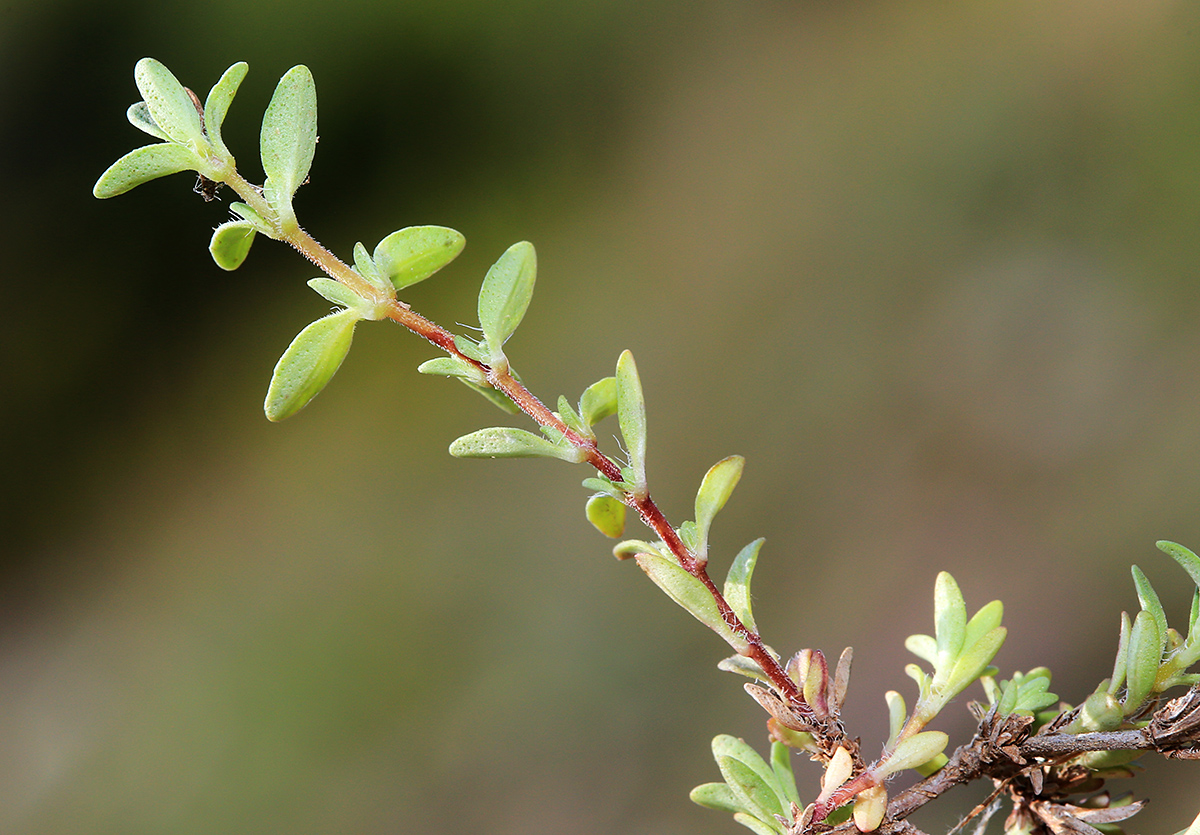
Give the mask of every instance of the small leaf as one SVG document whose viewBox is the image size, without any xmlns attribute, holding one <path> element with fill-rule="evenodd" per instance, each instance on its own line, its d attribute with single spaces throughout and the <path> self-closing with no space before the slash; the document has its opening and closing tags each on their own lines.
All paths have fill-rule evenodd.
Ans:
<svg viewBox="0 0 1200 835">
<path fill-rule="evenodd" d="M 235 201 L 230 204 L 230 211 L 239 217 L 253 224 L 256 230 L 260 233 L 272 238 L 275 238 L 275 232 L 267 222 L 255 211 L 251 207 L 244 203 Z"/>
<path fill-rule="evenodd" d="M 248 65 L 244 62 L 238 62 L 229 67 L 209 92 L 204 107 L 204 127 L 211 141 L 223 155 L 230 156 L 222 138 L 221 129 L 230 105 L 238 89 L 248 70 Z"/>
<path fill-rule="evenodd" d="M 103 199 L 117 196 L 151 180 L 186 170 L 195 170 L 199 164 L 197 156 L 182 145 L 170 143 L 159 143 L 138 148 L 124 155 L 110 166 L 100 177 L 94 186 L 93 193 L 95 197 Z"/>
<path fill-rule="evenodd" d="M 390 283 L 382 275 L 363 244 L 359 242 L 354 246 L 353 255 L 355 269 L 360 276 L 374 287 L 390 297 L 394 297 L 394 291 Z"/>
<path fill-rule="evenodd" d="M 957 584 L 949 573 L 942 571 L 937 577 L 935 584 L 935 637 L 937 645 L 937 657 L 935 665 L 936 677 L 940 679 L 950 671 L 955 659 L 963 648 L 967 621 L 964 600 Z"/>
<path fill-rule="evenodd" d="M 460 254 L 465 245 L 465 238 L 456 230 L 439 226 L 419 226 L 405 228 L 392 233 L 379 242 L 374 251 L 374 258 L 382 276 L 398 290 L 422 281 L 429 277 L 445 266 Z"/>
<path fill-rule="evenodd" d="M 881 777 L 920 765 L 934 758 L 944 750 L 949 740 L 948 735 L 939 731 L 924 731 L 899 742 L 888 757 L 876 767 L 876 773 Z"/>
<path fill-rule="evenodd" d="M 174 142 L 189 147 L 193 152 L 202 153 L 209 147 L 201 126 L 200 114 L 184 87 L 164 65 L 152 58 L 143 58 L 135 65 L 135 81 L 146 103 L 150 116 L 161 131 Z"/>
<path fill-rule="evenodd" d="M 583 452 L 575 447 L 556 444 L 525 430 L 506 427 L 492 427 L 474 432 L 456 439 L 449 447 L 451 456 L 463 458 L 498 458 L 543 457 L 556 458 L 573 463 L 580 463 L 583 459 Z"/>
<path fill-rule="evenodd" d="M 998 600 L 993 600 L 980 609 L 967 623 L 964 634 L 963 647 L 968 648 L 972 646 L 985 635 L 1001 625 L 1004 608 L 1002 602 Z"/>
<path fill-rule="evenodd" d="M 723 459 L 713 466 L 704 476 L 695 501 L 695 517 L 697 532 L 697 554 L 702 560 L 707 557 L 708 534 L 713 518 L 723 507 L 740 479 L 744 466 L 744 457 L 735 455 Z"/>
<path fill-rule="evenodd" d="M 959 693 L 982 675 L 1003 644 L 1007 634 L 1006 627 L 997 627 L 983 636 L 972 646 L 962 651 L 944 682 L 943 704 L 955 695 Z"/>
<path fill-rule="evenodd" d="M 264 114 L 260 136 L 260 147 L 263 169 L 270 184 L 275 206 L 283 214 L 291 216 L 291 201 L 294 194 L 307 177 L 315 151 L 317 139 L 317 106 L 314 80 L 307 67 L 299 65 L 289 70 L 280 80 Z"/>
<path fill-rule="evenodd" d="M 272 421 L 280 421 L 296 413 L 321 391 L 336 372 L 349 350 L 355 326 L 360 318 L 356 311 L 344 310 L 316 320 L 301 331 L 281 357 L 275 368 L 264 405 L 267 418 Z"/>
<path fill-rule="evenodd" d="M 461 335 L 455 335 L 454 340 L 455 346 L 458 351 L 469 358 L 485 364 L 488 359 L 487 350 L 487 346 L 473 341 L 468 337 Z"/>
<path fill-rule="evenodd" d="M 358 309 L 363 307 L 366 302 L 347 286 L 333 279 L 326 277 L 316 277 L 307 282 L 308 286 L 327 300 L 348 309 Z"/>
<path fill-rule="evenodd" d="M 153 120 L 145 101 L 139 101 L 130 106 L 127 110 L 127 119 L 133 126 L 158 139 L 169 143 L 170 139 Z"/>
<path fill-rule="evenodd" d="M 1178 544 L 1164 540 L 1156 543 L 1157 547 L 1177 562 L 1188 574 L 1196 585 L 1200 589 L 1200 557 L 1190 550 Z"/>
<path fill-rule="evenodd" d="M 560 395 L 557 404 L 559 417 L 567 427 L 583 437 L 595 439 L 590 427 L 586 425 L 564 397 Z"/>
<path fill-rule="evenodd" d="M 616 376 L 617 411 L 621 434 L 629 457 L 629 468 L 632 472 L 626 480 L 634 484 L 637 492 L 644 492 L 646 483 L 645 468 L 646 442 L 646 419 L 645 406 L 640 380 L 632 354 L 627 349 L 619 357 Z"/>
<path fill-rule="evenodd" d="M 642 553 L 635 556 L 638 565 L 669 597 L 703 623 L 715 631 L 739 653 L 747 652 L 749 645 L 743 636 L 733 631 L 724 621 L 714 599 L 704 583 L 671 561 L 655 554 Z"/>
<path fill-rule="evenodd" d="M 766 683 L 771 683 L 759 663 L 745 656 L 735 655 L 719 661 L 717 666 L 719 670 L 734 673 Z"/>
<path fill-rule="evenodd" d="M 733 818 L 736 822 L 749 829 L 756 835 L 783 835 L 784 830 L 782 826 L 778 821 L 768 822 L 763 821 L 748 813 L 743 813 L 739 812 L 734 814 Z"/>
<path fill-rule="evenodd" d="M 696 787 L 690 792 L 689 797 L 696 804 L 713 810 L 734 813 L 743 811 L 742 805 L 728 785 L 724 783 L 707 783 Z"/>
<path fill-rule="evenodd" d="M 419 373 L 430 375 L 441 375 L 462 378 L 481 386 L 486 384 L 486 376 L 475 366 L 457 357 L 440 357 L 423 362 L 417 369 Z"/>
<path fill-rule="evenodd" d="M 1168 626 L 1166 616 L 1160 601 L 1157 595 L 1146 576 L 1138 566 L 1134 565 L 1131 570 L 1136 590 L 1142 609 L 1150 613 L 1156 622 L 1160 633 L 1165 636 L 1167 634 Z"/>
<path fill-rule="evenodd" d="M 889 749 L 893 747 L 903 728 L 907 715 L 905 702 L 901 694 L 896 691 L 889 691 L 884 694 L 889 713 L 889 725 L 890 733 L 887 743 Z"/>
<path fill-rule="evenodd" d="M 908 636 L 905 641 L 905 648 L 916 656 L 932 665 L 936 665 L 937 661 L 937 644 L 934 638 L 927 635 L 920 634 Z"/>
<path fill-rule="evenodd" d="M 721 735 L 713 739 L 712 747 L 715 759 L 727 783 L 742 803 L 748 813 L 763 821 L 773 821 L 776 815 L 782 815 L 790 802 L 779 783 L 775 772 L 756 751 L 742 740 L 728 735 Z"/>
<path fill-rule="evenodd" d="M 1159 631 L 1157 622 L 1151 613 L 1143 610 L 1135 618 L 1131 631 L 1126 663 L 1126 695 L 1123 702 L 1125 716 L 1133 715 L 1144 703 L 1151 694 L 1162 658 L 1163 636 Z"/>
<path fill-rule="evenodd" d="M 230 271 L 237 269 L 244 261 L 247 256 L 256 235 L 255 225 L 245 220 L 224 222 L 215 229 L 209 245 L 210 252 L 217 265 L 223 270 Z"/>
<path fill-rule="evenodd" d="M 527 242 L 520 242 L 511 246 L 488 271 L 482 285 L 478 302 L 478 312 L 481 326 L 491 354 L 489 364 L 498 364 L 504 361 L 503 345 L 519 325 L 531 300 L 536 278 L 536 255 L 533 245 Z"/>
<path fill-rule="evenodd" d="M 660 541 L 653 544 L 638 540 L 626 540 L 617 544 L 613 549 L 614 556 L 620 560 L 634 558 L 639 554 L 651 554 L 673 562 L 672 555 L 660 548 L 664 544 Z"/>
<path fill-rule="evenodd" d="M 590 497 L 586 505 L 586 516 L 596 529 L 609 538 L 619 539 L 623 534 L 625 525 L 626 507 L 623 503 L 605 494 L 598 494 Z"/>
<path fill-rule="evenodd" d="M 800 800 L 796 787 L 791 760 L 791 751 L 788 746 L 777 741 L 771 744 L 771 766 L 780 787 L 785 793 L 786 797 L 780 799 L 789 801 L 799 807 L 803 805 Z"/>
<path fill-rule="evenodd" d="M 753 615 L 750 588 L 752 576 L 760 549 L 765 541 L 763 537 L 750 543 L 741 550 L 732 563 L 724 585 L 723 594 L 738 619 L 752 632 L 758 632 Z"/>
<path fill-rule="evenodd" d="M 605 377 L 589 386 L 583 393 L 579 402 L 579 413 L 582 418 L 590 426 L 594 426 L 602 419 L 617 412 L 617 390 L 615 377 Z"/>
<path fill-rule="evenodd" d="M 606 478 L 599 477 L 588 478 L 583 480 L 582 485 L 585 489 L 596 491 L 606 494 L 620 501 L 623 499 L 623 494 L 620 488 Z"/>
<path fill-rule="evenodd" d="M 1128 613 L 1122 611 L 1118 647 L 1113 671 L 1107 692 L 1110 696 L 1116 694 L 1124 683 L 1127 671 L 1128 648 L 1132 625 Z"/>
</svg>

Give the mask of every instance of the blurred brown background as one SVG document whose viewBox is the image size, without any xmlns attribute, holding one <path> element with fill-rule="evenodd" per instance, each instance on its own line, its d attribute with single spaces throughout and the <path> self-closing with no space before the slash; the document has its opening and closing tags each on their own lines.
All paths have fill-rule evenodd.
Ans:
<svg viewBox="0 0 1200 835">
<path fill-rule="evenodd" d="M 947 2 L 376 2 L 9 2 L 0 7 L 0 246 L 9 308 L 0 335 L 4 481 L 0 498 L 0 832 L 33 833 L 446 833 L 724 833 L 742 831 L 728 817 L 691 806 L 686 791 L 718 776 L 707 746 L 722 731 L 762 742 L 762 714 L 716 666 L 724 645 L 669 603 L 582 520 L 584 471 L 552 462 L 462 462 L 444 453 L 454 436 L 508 419 L 457 384 L 414 373 L 434 351 L 392 326 L 364 326 L 332 387 L 293 421 L 269 426 L 260 409 L 271 367 L 293 334 L 329 306 L 302 285 L 316 272 L 284 248 L 261 239 L 239 273 L 220 273 L 204 249 L 226 209 L 193 196 L 188 174 L 158 181 L 105 204 L 89 196 L 99 172 L 145 138 L 124 121 L 136 59 L 153 55 L 201 92 L 237 59 L 252 68 L 225 126 L 230 146 L 255 179 L 257 122 L 278 76 L 305 62 L 317 79 L 322 144 L 297 208 L 304 226 L 341 254 L 411 223 L 450 224 L 469 239 L 460 261 L 405 297 L 443 324 L 474 323 L 474 295 L 486 267 L 516 239 L 537 244 L 542 275 L 532 309 L 508 353 L 536 393 L 574 398 L 632 348 L 648 393 L 653 491 L 673 520 L 686 518 L 703 470 L 731 452 L 748 456 L 746 478 L 714 528 L 715 573 L 746 540 L 768 537 L 756 578 L 758 620 L 776 649 L 857 647 L 847 719 L 871 752 L 883 737 L 885 689 L 913 696 L 903 636 L 932 628 L 932 581 L 941 568 L 958 577 L 972 610 L 995 596 L 1005 600 L 1011 638 L 997 660 L 1005 672 L 1047 664 L 1059 696 L 1075 703 L 1110 671 L 1120 609 L 1137 608 L 1128 564 L 1147 570 L 1177 626 L 1185 622 L 1190 584 L 1152 542 L 1200 540 L 1200 4 L 1179 0 Z M 1200 806 L 1200 764 L 1151 765 L 1151 805 L 1130 830 L 1169 833 L 1186 826 Z M 917 823 L 942 832 L 981 795 L 962 789 Z M 969 731 L 962 699 L 938 723 L 961 742 Z M 798 763 L 805 799 L 816 794 L 816 771 Z"/>
</svg>

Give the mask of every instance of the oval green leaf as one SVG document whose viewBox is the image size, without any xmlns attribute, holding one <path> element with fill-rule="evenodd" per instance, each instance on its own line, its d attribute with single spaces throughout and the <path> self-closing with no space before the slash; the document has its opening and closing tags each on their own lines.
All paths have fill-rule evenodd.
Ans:
<svg viewBox="0 0 1200 835">
<path fill-rule="evenodd" d="M 172 141 L 186 145 L 196 152 L 204 151 L 208 146 L 201 124 L 201 115 L 192 99 L 179 81 L 163 64 L 152 58 L 143 58 L 135 65 L 135 81 L 154 122 Z"/>
<path fill-rule="evenodd" d="M 199 163 L 196 155 L 183 146 L 172 143 L 159 143 L 138 148 L 126 154 L 111 165 L 99 178 L 93 188 L 93 194 L 98 198 L 105 199 L 124 193 L 148 181 L 186 170 L 195 170 Z"/>
<path fill-rule="evenodd" d="M 631 352 L 627 350 L 620 355 L 616 370 L 617 414 L 621 433 L 629 458 L 630 477 L 625 480 L 631 482 L 637 491 L 645 491 L 646 418 L 644 398 L 638 372 Z"/>
<path fill-rule="evenodd" d="M 255 225 L 248 220 L 227 221 L 215 229 L 209 245 L 210 252 L 215 262 L 221 269 L 229 271 L 237 269 L 244 261 L 247 256 L 256 235 Z"/>
<path fill-rule="evenodd" d="M 586 505 L 586 517 L 596 529 L 609 538 L 619 539 L 624 532 L 626 513 L 626 505 L 606 494 L 598 494 L 589 498 Z"/>
<path fill-rule="evenodd" d="M 296 413 L 321 391 L 336 372 L 349 350 L 355 326 L 360 319 L 357 311 L 345 310 L 319 319 L 304 328 L 291 343 L 276 365 L 264 404 L 264 410 L 269 421 L 280 421 Z"/>
<path fill-rule="evenodd" d="M 519 325 L 530 303 L 536 278 L 536 254 L 532 244 L 524 241 L 512 245 L 487 272 L 478 298 L 478 311 L 481 327 L 490 350 L 490 364 L 496 364 L 504 361 L 503 345 Z"/>
<path fill-rule="evenodd" d="M 491 427 L 474 432 L 456 439 L 449 447 L 451 456 L 463 458 L 513 458 L 532 457 L 555 458 L 578 464 L 585 453 L 573 446 L 556 444 L 528 431 L 506 427 Z"/>
<path fill-rule="evenodd" d="M 617 409 L 616 377 L 605 377 L 589 386 L 583 393 L 579 402 L 579 413 L 581 417 L 589 426 L 593 426 L 604 418 L 616 413 Z"/>
<path fill-rule="evenodd" d="M 145 101 L 139 101 L 130 106 L 127 110 L 127 118 L 132 125 L 146 133 L 158 139 L 169 142 L 170 139 L 153 120 Z"/>
<path fill-rule="evenodd" d="M 347 286 L 331 278 L 322 276 L 307 281 L 308 286 L 327 300 L 348 309 L 362 309 L 370 304 Z"/>
<path fill-rule="evenodd" d="M 940 679 L 949 672 L 964 644 L 967 620 L 964 600 L 956 582 L 949 573 L 942 571 L 937 577 L 935 583 L 935 638 L 937 645 L 937 660 L 935 666 L 936 677 Z"/>
<path fill-rule="evenodd" d="M 443 268 L 459 255 L 465 246 L 465 237 L 456 230 L 439 226 L 420 226 L 405 228 L 392 233 L 379 242 L 374 251 L 374 258 L 382 276 L 398 290 L 424 280 Z"/>
<path fill-rule="evenodd" d="M 1143 610 L 1135 618 L 1132 626 L 1126 658 L 1126 694 L 1122 703 L 1125 715 L 1131 715 L 1139 709 L 1150 695 L 1161 663 L 1164 637 L 1159 631 L 1157 622 L 1151 613 Z"/>
<path fill-rule="evenodd" d="M 1164 540 L 1156 543 L 1157 547 L 1177 562 L 1189 575 L 1198 588 L 1200 588 L 1200 558 L 1193 552 L 1182 545 Z"/>
<path fill-rule="evenodd" d="M 944 750 L 949 740 L 948 735 L 939 731 L 926 731 L 907 738 L 897 744 L 891 755 L 877 766 L 876 773 L 881 777 L 909 768 L 913 768 L 931 760 Z"/>
<path fill-rule="evenodd" d="M 743 636 L 733 631 L 725 622 L 712 595 L 702 581 L 693 576 L 673 562 L 654 554 L 640 553 L 635 558 L 640 568 L 674 601 L 703 623 L 715 631 L 740 654 L 748 650 L 749 645 Z"/>
<path fill-rule="evenodd" d="M 731 813 L 742 812 L 743 808 L 740 802 L 726 783 L 707 783 L 696 787 L 690 792 L 689 797 L 696 804 L 709 809 Z"/>
<path fill-rule="evenodd" d="M 695 519 L 698 550 L 697 555 L 704 559 L 707 555 L 708 536 L 711 523 L 717 512 L 722 509 L 741 477 L 745 461 L 742 456 L 729 456 L 716 464 L 705 474 L 695 500 Z"/>
<path fill-rule="evenodd" d="M 204 110 L 205 129 L 211 141 L 224 156 L 229 156 L 229 152 L 222 139 L 221 128 L 231 103 L 248 70 L 248 65 L 244 62 L 238 62 L 228 68 L 210 91 L 205 101 Z"/>
<path fill-rule="evenodd" d="M 746 627 L 752 631 L 758 632 L 752 611 L 750 585 L 759 552 L 766 539 L 759 538 L 745 546 L 735 558 L 730 568 L 724 585 L 723 594 L 733 611 Z"/>
<path fill-rule="evenodd" d="M 271 185 L 271 191 L 277 208 L 290 215 L 291 198 L 307 177 L 315 151 L 317 136 L 317 106 L 314 80 L 307 67 L 298 65 L 287 72 L 281 79 L 264 114 L 260 138 L 260 146 L 263 169 Z"/>
</svg>

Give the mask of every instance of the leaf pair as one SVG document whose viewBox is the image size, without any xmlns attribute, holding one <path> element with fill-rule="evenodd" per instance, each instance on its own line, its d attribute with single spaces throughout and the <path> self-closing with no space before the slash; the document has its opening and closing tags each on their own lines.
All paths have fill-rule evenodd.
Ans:
<svg viewBox="0 0 1200 835">
<path fill-rule="evenodd" d="M 724 779 L 723 783 L 708 783 L 697 787 L 689 794 L 692 801 L 707 808 L 732 813 L 735 820 L 758 835 L 782 835 L 787 832 L 795 810 L 801 807 L 791 766 L 789 749 L 778 741 L 772 744 L 770 765 L 745 742 L 732 736 L 722 735 L 715 738 L 712 746 L 714 757 Z"/>
</svg>

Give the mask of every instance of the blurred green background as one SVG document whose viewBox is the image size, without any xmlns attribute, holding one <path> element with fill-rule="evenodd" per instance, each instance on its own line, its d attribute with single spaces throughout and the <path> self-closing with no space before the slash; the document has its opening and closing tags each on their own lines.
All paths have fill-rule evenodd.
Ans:
<svg viewBox="0 0 1200 835">
<path fill-rule="evenodd" d="M 715 574 L 748 539 L 768 537 L 756 577 L 758 621 L 776 649 L 857 647 L 846 719 L 871 754 L 884 734 L 886 688 L 912 696 L 903 636 L 931 628 L 932 579 L 943 568 L 957 576 L 972 609 L 997 596 L 1006 602 L 1010 639 L 997 660 L 1005 672 L 1047 664 L 1060 697 L 1076 703 L 1110 670 L 1120 610 L 1137 606 L 1127 566 L 1143 565 L 1179 626 L 1190 594 L 1186 577 L 1152 546 L 1160 537 L 1200 546 L 1200 4 L 1178 0 L 930 2 L 538 2 L 92 2 L 10 0 L 0 8 L 0 248 L 9 310 L 0 333 L 4 481 L 0 498 L 0 831 L 7 833 L 496 833 L 732 833 L 736 823 L 687 802 L 690 787 L 718 777 L 707 746 L 717 732 L 762 742 L 762 713 L 716 665 L 724 645 L 667 601 L 582 520 L 584 472 L 552 462 L 456 462 L 444 450 L 455 436 L 507 418 L 459 385 L 414 373 L 434 351 L 393 326 L 363 326 L 337 379 L 302 415 L 276 427 L 260 408 L 271 367 L 296 330 L 329 307 L 302 284 L 316 272 L 283 247 L 261 240 L 240 272 L 220 273 L 204 249 L 227 209 L 192 196 L 189 174 L 157 181 L 105 204 L 89 195 L 100 171 L 146 138 L 125 123 L 135 60 L 153 55 L 202 92 L 237 59 L 252 67 L 224 130 L 246 173 L 257 180 L 257 124 L 277 77 L 300 62 L 317 78 L 321 139 L 310 182 L 296 198 L 302 224 L 341 255 L 407 224 L 449 224 L 468 237 L 463 257 L 405 298 L 442 324 L 474 323 L 474 295 L 486 267 L 516 239 L 538 246 L 541 278 L 532 308 L 508 353 L 537 394 L 574 398 L 632 348 L 648 394 L 653 493 L 673 520 L 685 519 L 704 469 L 728 453 L 748 456 L 746 478 L 714 529 Z M 1151 805 L 1130 830 L 1173 833 L 1197 813 L 1200 765 L 1149 763 Z M 942 832 L 983 793 L 962 788 L 916 822 Z M 970 732 L 963 699 L 937 723 L 959 742 Z M 805 799 L 816 793 L 816 770 L 798 762 Z"/>
</svg>

